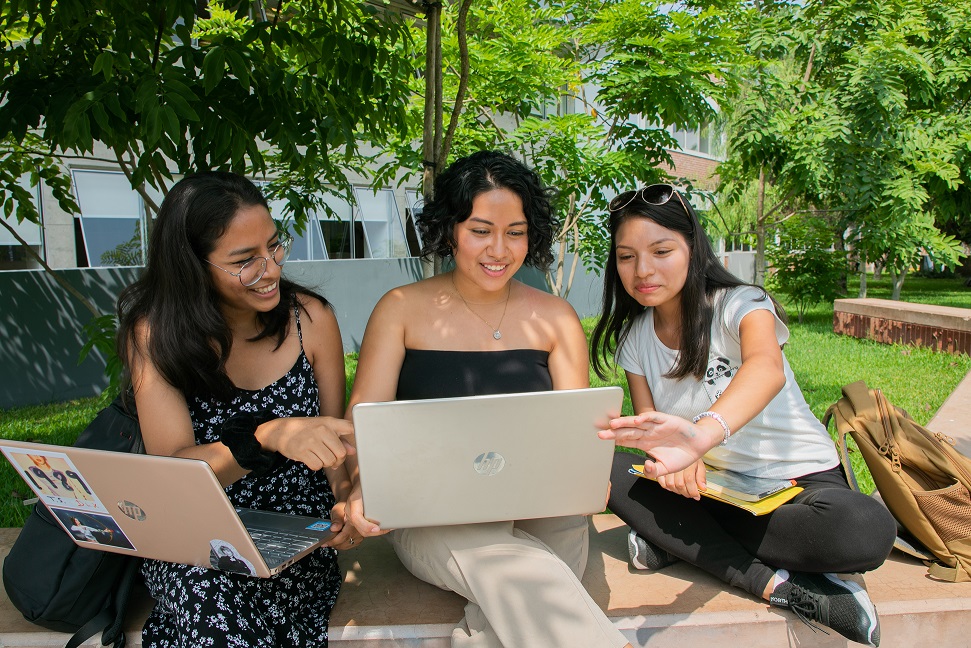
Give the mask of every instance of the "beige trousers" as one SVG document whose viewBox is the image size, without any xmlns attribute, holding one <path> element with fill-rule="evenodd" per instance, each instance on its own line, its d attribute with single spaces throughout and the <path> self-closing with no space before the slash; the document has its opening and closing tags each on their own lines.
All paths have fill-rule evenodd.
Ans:
<svg viewBox="0 0 971 648">
<path fill-rule="evenodd" d="M 573 516 L 557 518 L 396 530 L 389 535 L 398 556 L 409 571 L 426 582 L 457 593 L 469 600 L 465 617 L 452 633 L 452 648 L 619 648 L 628 643 L 584 589 L 579 580 L 587 561 L 589 531 L 587 517 Z"/>
</svg>

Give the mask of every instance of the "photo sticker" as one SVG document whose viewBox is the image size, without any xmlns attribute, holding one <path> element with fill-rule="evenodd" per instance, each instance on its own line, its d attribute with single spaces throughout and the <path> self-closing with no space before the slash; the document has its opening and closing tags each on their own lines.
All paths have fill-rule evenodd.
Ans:
<svg viewBox="0 0 971 648">
<path fill-rule="evenodd" d="M 116 547 L 129 550 L 136 549 L 111 516 L 91 512 L 68 509 L 50 508 L 51 512 L 76 541 L 106 546 Z"/>
<path fill-rule="evenodd" d="M 244 574 L 254 576 L 256 575 L 255 569 L 251 562 L 240 555 L 233 545 L 225 541 L 217 539 L 210 540 L 210 563 L 213 569 L 215 569 L 226 572 Z"/>
<path fill-rule="evenodd" d="M 48 506 L 87 512 L 96 512 L 107 514 L 107 510 L 90 487 L 88 481 L 80 472 L 67 455 L 58 452 L 42 451 L 30 451 L 19 448 L 0 446 L 0 448 L 41 501 Z"/>
</svg>

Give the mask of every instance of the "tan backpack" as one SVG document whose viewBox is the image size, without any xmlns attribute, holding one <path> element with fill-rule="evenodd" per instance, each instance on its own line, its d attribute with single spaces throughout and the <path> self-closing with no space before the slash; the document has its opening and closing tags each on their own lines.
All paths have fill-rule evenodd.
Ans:
<svg viewBox="0 0 971 648">
<path fill-rule="evenodd" d="M 933 432 L 913 421 L 905 411 L 890 404 L 880 390 L 870 390 L 862 380 L 842 387 L 843 397 L 827 410 L 822 423 L 827 426 L 831 417 L 835 419 L 840 457 L 852 488 L 859 490 L 850 465 L 846 434 L 853 438 L 872 476 L 880 495 L 898 522 L 932 554 L 927 562 L 930 575 L 941 580 L 959 582 L 971 580 L 971 460 L 953 449 L 953 441 L 945 435 Z M 897 547 L 920 557 L 921 551 L 908 550 L 906 541 L 899 537 Z"/>
</svg>

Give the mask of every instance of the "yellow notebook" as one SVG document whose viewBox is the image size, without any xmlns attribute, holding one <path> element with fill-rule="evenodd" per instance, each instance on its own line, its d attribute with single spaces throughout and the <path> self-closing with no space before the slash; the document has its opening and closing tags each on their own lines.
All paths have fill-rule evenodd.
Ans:
<svg viewBox="0 0 971 648">
<path fill-rule="evenodd" d="M 712 489 L 705 491 L 700 491 L 702 495 L 721 502 L 727 503 L 745 510 L 757 516 L 767 514 L 790 500 L 803 490 L 802 487 L 793 485 L 756 501 L 746 501 Z M 643 464 L 635 464 L 629 469 L 631 473 L 643 478 L 655 479 L 644 474 L 643 469 Z"/>
</svg>

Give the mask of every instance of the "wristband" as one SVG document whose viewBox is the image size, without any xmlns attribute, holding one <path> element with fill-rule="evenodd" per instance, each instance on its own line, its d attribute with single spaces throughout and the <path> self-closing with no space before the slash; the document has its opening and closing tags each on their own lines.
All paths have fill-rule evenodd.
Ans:
<svg viewBox="0 0 971 648">
<path fill-rule="evenodd" d="M 250 412 L 242 412 L 232 416 L 223 423 L 219 440 L 229 449 L 237 463 L 243 468 L 250 471 L 255 476 L 261 476 L 273 470 L 285 460 L 278 452 L 266 452 L 255 435 L 258 425 L 270 419 L 260 418 Z"/>
<path fill-rule="evenodd" d="M 703 418 L 711 418 L 720 424 L 724 432 L 724 438 L 720 444 L 722 446 L 726 445 L 732 433 L 732 432 L 729 426 L 722 416 L 716 412 L 712 411 L 706 411 L 697 415 L 692 419 L 692 423 L 696 424 Z"/>
</svg>

